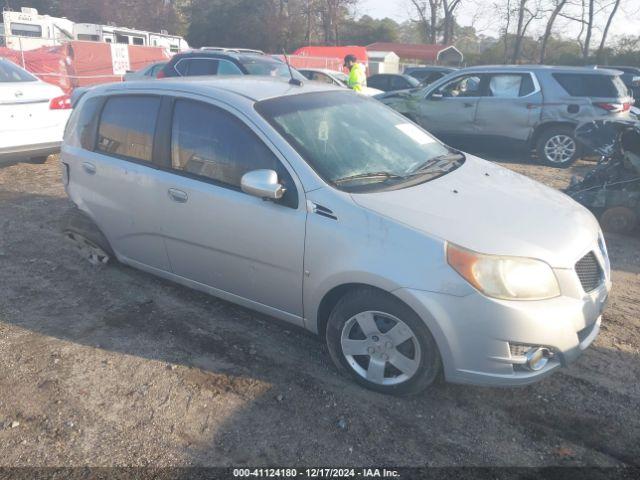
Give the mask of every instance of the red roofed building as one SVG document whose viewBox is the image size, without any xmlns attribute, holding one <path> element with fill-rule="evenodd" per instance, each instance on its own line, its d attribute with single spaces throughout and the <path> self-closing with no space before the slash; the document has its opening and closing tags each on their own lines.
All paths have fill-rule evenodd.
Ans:
<svg viewBox="0 0 640 480">
<path fill-rule="evenodd" d="M 322 58 L 338 58 L 342 60 L 346 55 L 350 54 L 355 55 L 359 62 L 366 64 L 368 63 L 367 48 L 360 46 L 305 46 L 307 47 L 302 47 L 293 52 L 293 55 L 300 56 L 304 56 Z"/>
<path fill-rule="evenodd" d="M 411 44 L 384 42 L 377 42 L 365 47 L 370 51 L 384 51 L 393 52 L 397 54 L 403 62 L 411 62 L 433 64 L 454 65 L 458 65 L 462 64 L 464 58 L 462 53 L 454 46 L 426 44 Z"/>
</svg>

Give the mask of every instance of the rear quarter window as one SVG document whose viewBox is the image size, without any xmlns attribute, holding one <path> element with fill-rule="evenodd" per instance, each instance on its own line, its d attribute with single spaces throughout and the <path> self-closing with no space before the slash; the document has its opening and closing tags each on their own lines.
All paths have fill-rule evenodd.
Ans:
<svg viewBox="0 0 640 480">
<path fill-rule="evenodd" d="M 86 150 L 94 150 L 96 130 L 100 108 L 103 102 L 103 97 L 94 97 L 87 100 L 74 110 L 66 125 L 64 139 L 66 144 L 75 147 L 80 147 Z"/>
<path fill-rule="evenodd" d="M 553 77 L 569 95 L 576 97 L 607 97 L 611 98 L 624 97 L 628 95 L 628 91 L 621 79 L 617 76 L 590 74 L 576 74 L 554 73 Z"/>
</svg>

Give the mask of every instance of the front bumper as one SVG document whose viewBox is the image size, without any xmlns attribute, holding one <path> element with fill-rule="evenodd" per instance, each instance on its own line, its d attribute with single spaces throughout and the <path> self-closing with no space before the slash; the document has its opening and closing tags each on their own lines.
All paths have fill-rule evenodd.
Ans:
<svg viewBox="0 0 640 480">
<path fill-rule="evenodd" d="M 601 319 L 612 283 L 607 279 L 598 289 L 579 298 L 566 296 L 540 301 L 505 301 L 488 298 L 477 292 L 464 297 L 407 289 L 400 289 L 394 293 L 418 313 L 430 329 L 439 347 L 447 381 L 483 385 L 512 386 L 532 383 L 577 359 L 580 355 L 595 339 L 600 329 Z M 552 349 L 554 356 L 541 370 L 533 372 L 517 366 L 517 357 L 511 355 L 510 344 L 542 346 Z"/>
</svg>

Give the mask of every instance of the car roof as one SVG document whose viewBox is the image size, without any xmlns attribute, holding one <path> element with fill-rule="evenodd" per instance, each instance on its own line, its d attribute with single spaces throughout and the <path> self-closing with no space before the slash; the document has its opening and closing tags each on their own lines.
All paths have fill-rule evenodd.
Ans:
<svg viewBox="0 0 640 480">
<path fill-rule="evenodd" d="M 138 90 L 148 90 L 174 92 L 179 91 L 200 94 L 206 96 L 215 97 L 222 93 L 233 94 L 255 102 L 273 98 L 308 93 L 328 91 L 335 91 L 344 92 L 344 88 L 336 87 L 318 82 L 305 82 L 299 86 L 291 84 L 286 78 L 279 78 L 262 76 L 241 75 L 237 76 L 207 76 L 179 77 L 106 84 L 90 88 L 93 94 L 102 94 L 134 92 Z"/>
<path fill-rule="evenodd" d="M 191 50 L 184 52 L 178 53 L 172 58 L 182 58 L 199 57 L 228 59 L 239 60 L 243 59 L 248 60 L 258 60 L 263 62 L 282 63 L 278 60 L 267 55 L 255 53 L 240 52 L 236 51 L 232 52 L 228 52 L 215 50 Z"/>
<path fill-rule="evenodd" d="M 589 74 L 618 75 L 620 72 L 615 70 L 595 69 L 578 66 L 560 66 L 538 65 L 489 65 L 487 66 L 479 66 L 467 67 L 456 71 L 456 73 L 471 72 L 489 72 L 532 72 L 575 73 Z"/>
<path fill-rule="evenodd" d="M 345 75 L 344 72 L 338 71 L 339 70 L 334 70 L 323 68 L 311 68 L 305 67 L 303 68 L 299 68 L 296 70 L 301 71 L 308 71 L 319 72 L 329 74 L 341 74 Z"/>
</svg>

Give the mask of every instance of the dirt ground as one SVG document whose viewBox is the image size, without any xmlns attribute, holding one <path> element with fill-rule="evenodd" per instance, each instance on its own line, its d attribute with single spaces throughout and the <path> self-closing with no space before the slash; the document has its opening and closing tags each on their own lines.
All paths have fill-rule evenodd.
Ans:
<svg viewBox="0 0 640 480">
<path fill-rule="evenodd" d="M 361 389 L 334 371 L 325 348 L 315 337 L 261 315 L 117 264 L 98 269 L 80 260 L 60 232 L 60 220 L 69 205 L 60 182 L 57 158 L 51 157 L 46 165 L 18 164 L 0 168 L 0 466 L 292 466 L 597 465 L 640 465 L 640 237 L 607 236 L 613 267 L 613 291 L 599 338 L 574 365 L 533 386 L 513 390 L 439 384 L 420 397 L 405 399 L 382 396 Z M 574 173 L 583 173 L 593 165 L 583 162 L 566 171 L 519 163 L 502 164 L 560 189 Z"/>
</svg>

